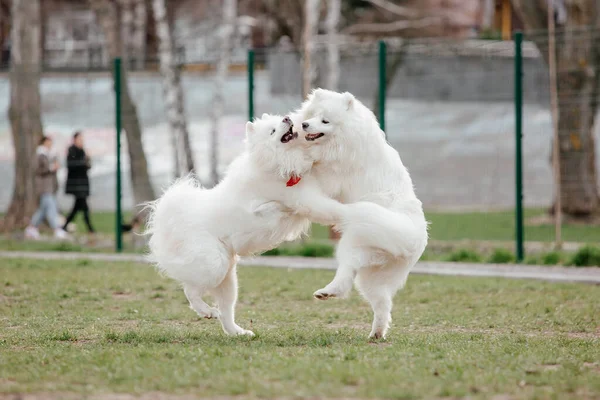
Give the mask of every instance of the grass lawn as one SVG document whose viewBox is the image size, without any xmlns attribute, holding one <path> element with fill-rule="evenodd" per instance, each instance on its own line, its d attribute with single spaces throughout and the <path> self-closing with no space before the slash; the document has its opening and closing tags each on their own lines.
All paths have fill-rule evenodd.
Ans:
<svg viewBox="0 0 600 400">
<path fill-rule="evenodd" d="M 431 222 L 430 231 L 431 240 L 504 240 L 509 241 L 514 239 L 515 224 L 513 211 L 495 211 L 493 212 L 427 212 L 426 217 Z M 563 240 L 575 242 L 596 243 L 600 242 L 600 226 L 563 224 Z M 530 241 L 552 241 L 554 237 L 554 225 L 548 224 L 533 226 L 525 224 L 525 240 Z M 93 223 L 98 232 L 114 234 L 115 219 L 113 212 L 97 212 L 92 215 Z M 329 237 L 328 228 L 322 226 L 314 225 L 311 236 L 316 239 L 325 239 Z M 525 214 L 525 219 L 542 214 L 545 211 L 538 209 L 526 209 Z M 85 232 L 85 227 L 80 216 L 76 221 L 78 232 Z M 125 221 L 129 221 L 131 217 L 128 213 L 125 217 Z"/>
<path fill-rule="evenodd" d="M 432 241 L 492 241 L 496 240 L 509 241 L 514 240 L 514 215 L 512 211 L 496 211 L 492 212 L 426 212 L 427 218 L 431 223 L 429 232 Z M 112 251 L 112 245 L 95 248 L 88 246 L 51 243 L 36 243 L 4 238 L 0 238 L 0 250 L 42 250 L 75 251 L 87 250 L 100 251 Z M 563 224 L 563 240 L 568 242 L 595 243 L 600 243 L 600 226 L 586 225 Z M 525 241 L 551 242 L 554 237 L 554 226 L 550 224 L 536 225 L 527 225 L 527 219 L 542 214 L 544 210 L 528 209 L 525 213 L 526 222 L 525 229 Z M 92 222 L 97 231 L 105 238 L 112 238 L 115 230 L 115 218 L 113 212 L 94 212 L 92 216 Z M 314 224 L 311 234 L 311 238 L 319 240 L 329 238 L 329 228 Z M 83 221 L 80 215 L 76 220 L 77 232 L 86 233 Z M 126 239 L 125 244 L 125 251 L 135 251 L 129 248 L 129 243 Z M 124 220 L 129 221 L 132 216 L 126 213 Z"/>
<path fill-rule="evenodd" d="M 514 211 L 497 211 L 495 212 L 463 212 L 459 213 L 437 212 L 427 212 L 426 217 L 431 222 L 430 229 L 430 236 L 432 240 L 502 240 L 507 241 L 514 240 L 515 230 L 515 222 Z M 562 224 L 562 241 L 572 242 L 595 243 L 600 242 L 600 225 L 593 225 Z M 527 219 L 543 214 L 544 210 L 534 209 L 526 209 L 525 214 L 525 226 L 524 235 L 526 241 L 538 241 L 545 242 L 554 240 L 554 224 L 533 225 L 527 225 Z"/>
<path fill-rule="evenodd" d="M 330 280 L 332 271 L 242 268 L 239 273 L 241 286 L 237 320 L 241 326 L 253 329 L 257 335 L 254 339 L 225 337 L 217 321 L 199 320 L 189 308 L 178 285 L 161 277 L 148 266 L 135 264 L 62 261 L 1 260 L 0 265 L 0 393 L 30 392 L 63 398 L 70 393 L 89 394 L 115 393 L 194 394 L 203 396 L 276 397 L 323 397 L 396 398 L 400 399 L 466 397 L 483 400 L 498 394 L 503 399 L 545 398 L 570 399 L 597 398 L 600 394 L 600 286 L 555 284 L 531 281 L 453 277 L 411 276 L 406 289 L 396 296 L 392 327 L 387 342 L 370 343 L 367 339 L 371 317 L 370 308 L 354 293 L 350 299 L 320 302 L 311 298 L 312 292 Z"/>
</svg>

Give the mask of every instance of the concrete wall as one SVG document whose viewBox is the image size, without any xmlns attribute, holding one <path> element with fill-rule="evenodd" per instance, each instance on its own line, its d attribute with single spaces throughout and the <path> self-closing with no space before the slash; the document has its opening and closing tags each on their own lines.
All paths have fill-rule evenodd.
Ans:
<svg viewBox="0 0 600 400">
<path fill-rule="evenodd" d="M 415 100 L 461 102 L 468 101 L 511 101 L 514 97 L 514 57 L 507 56 L 496 57 L 482 51 L 482 54 L 458 55 L 406 54 L 388 92 L 388 98 Z M 342 54 L 341 60 L 340 91 L 349 91 L 360 97 L 375 98 L 378 85 L 378 55 L 373 51 L 368 54 Z M 272 94 L 297 94 L 301 92 L 301 65 L 299 55 L 294 53 L 273 51 L 268 56 L 268 65 Z M 523 66 L 524 102 L 543 105 L 548 104 L 548 79 L 547 70 L 541 57 L 525 57 Z M 327 55 L 320 51 L 316 57 L 318 73 L 317 86 L 325 87 Z M 396 54 L 391 52 L 388 56 L 388 66 Z"/>
</svg>

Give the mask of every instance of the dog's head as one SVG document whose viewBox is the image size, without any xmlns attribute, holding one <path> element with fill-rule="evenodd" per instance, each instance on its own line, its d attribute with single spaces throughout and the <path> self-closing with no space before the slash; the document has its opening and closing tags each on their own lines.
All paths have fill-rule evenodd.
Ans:
<svg viewBox="0 0 600 400">
<path fill-rule="evenodd" d="M 354 105 L 356 100 L 352 94 L 348 93 L 339 93 L 323 89 L 315 89 L 309 96 L 306 102 L 303 104 L 301 112 L 303 119 L 301 126 L 304 133 L 305 140 L 315 144 L 329 140 L 343 131 L 344 126 L 348 125 L 349 121 L 352 117 Z"/>
<path fill-rule="evenodd" d="M 349 92 L 341 93 L 323 89 L 316 89 L 311 93 L 298 112 L 302 119 L 301 127 L 303 132 L 300 136 L 304 138 L 309 147 L 309 152 L 313 159 L 321 161 L 345 159 L 350 161 L 367 148 L 372 148 L 375 142 L 380 145 L 385 142 L 384 136 L 373 113 Z"/>
<path fill-rule="evenodd" d="M 247 149 L 256 162 L 264 168 L 275 170 L 283 177 L 288 177 L 291 175 L 301 175 L 310 169 L 312 163 L 304 150 L 307 145 L 299 139 L 298 131 L 293 130 L 294 125 L 290 117 L 277 115 L 263 114 L 262 117 L 246 124 L 246 137 Z"/>
</svg>

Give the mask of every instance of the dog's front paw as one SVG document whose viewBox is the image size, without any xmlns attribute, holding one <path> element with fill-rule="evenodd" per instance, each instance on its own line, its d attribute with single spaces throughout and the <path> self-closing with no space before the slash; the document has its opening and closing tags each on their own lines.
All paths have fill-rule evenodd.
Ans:
<svg viewBox="0 0 600 400">
<path fill-rule="evenodd" d="M 296 203 L 294 206 L 294 213 L 299 216 L 308 218 L 311 214 L 311 208 L 302 204 L 303 203 Z"/>
</svg>

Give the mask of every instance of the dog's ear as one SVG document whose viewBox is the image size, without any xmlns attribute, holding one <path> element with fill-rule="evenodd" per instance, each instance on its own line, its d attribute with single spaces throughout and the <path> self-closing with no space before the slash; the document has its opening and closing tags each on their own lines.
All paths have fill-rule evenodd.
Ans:
<svg viewBox="0 0 600 400">
<path fill-rule="evenodd" d="M 355 98 L 352 94 L 348 92 L 344 92 L 342 96 L 343 96 L 343 99 L 347 106 L 347 110 L 350 110 L 353 106 Z"/>
<path fill-rule="evenodd" d="M 270 116 L 268 113 L 263 113 L 261 117 L 261 119 L 264 119 Z"/>
<path fill-rule="evenodd" d="M 246 134 L 247 136 L 253 134 L 255 130 L 254 124 L 252 122 L 248 121 L 246 124 Z"/>
<path fill-rule="evenodd" d="M 324 90 L 320 88 L 316 88 L 311 92 L 310 97 L 312 97 L 312 99 L 320 99 L 323 97 L 324 91 Z"/>
</svg>

